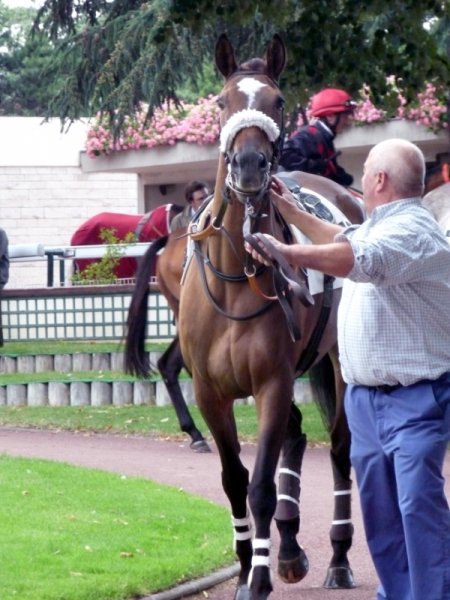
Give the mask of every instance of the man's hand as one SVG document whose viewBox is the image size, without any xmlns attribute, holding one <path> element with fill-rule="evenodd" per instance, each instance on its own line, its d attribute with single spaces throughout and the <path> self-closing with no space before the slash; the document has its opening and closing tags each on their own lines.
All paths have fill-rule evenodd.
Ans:
<svg viewBox="0 0 450 600">
<path fill-rule="evenodd" d="M 267 266 L 271 266 L 271 261 L 274 257 L 271 255 L 269 247 L 263 245 L 266 238 L 274 247 L 274 248 L 283 255 L 288 247 L 287 245 L 282 243 L 277 240 L 272 236 L 268 234 L 259 234 L 258 238 L 254 237 L 257 241 L 260 248 L 260 253 L 256 247 L 250 245 L 247 241 L 244 244 L 246 251 L 256 260 Z"/>
<path fill-rule="evenodd" d="M 292 223 L 294 216 L 303 210 L 297 203 L 295 198 L 289 189 L 283 181 L 275 176 L 272 177 L 270 192 L 270 199 L 277 207 L 287 222 Z"/>
</svg>

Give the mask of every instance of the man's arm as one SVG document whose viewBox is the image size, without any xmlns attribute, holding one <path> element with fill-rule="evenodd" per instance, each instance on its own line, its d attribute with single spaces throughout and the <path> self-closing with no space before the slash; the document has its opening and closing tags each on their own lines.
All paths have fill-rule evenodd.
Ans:
<svg viewBox="0 0 450 600">
<path fill-rule="evenodd" d="M 334 242 L 332 243 L 315 245 L 303 244 L 286 245 L 286 248 L 283 253 L 288 262 L 293 265 L 312 269 L 337 277 L 347 277 L 354 265 L 354 255 L 350 243 L 346 242 Z"/>
<path fill-rule="evenodd" d="M 315 245 L 307 244 L 299 244 L 287 245 L 266 234 L 260 234 L 258 238 L 258 242 L 266 255 L 273 258 L 269 247 L 264 244 L 264 239 L 267 239 L 275 249 L 278 252 L 293 266 L 308 268 L 322 272 L 335 277 L 347 277 L 354 265 L 354 256 L 351 244 L 346 241 Z M 256 249 L 246 242 L 245 247 L 255 260 L 267 265 L 270 264 Z"/>
</svg>

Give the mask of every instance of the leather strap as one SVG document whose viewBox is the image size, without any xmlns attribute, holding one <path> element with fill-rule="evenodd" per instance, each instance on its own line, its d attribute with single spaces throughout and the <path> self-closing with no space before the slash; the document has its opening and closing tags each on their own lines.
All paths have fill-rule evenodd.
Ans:
<svg viewBox="0 0 450 600">
<path fill-rule="evenodd" d="M 324 288 L 322 305 L 318 320 L 308 343 L 301 355 L 297 366 L 297 370 L 300 376 L 301 375 L 308 371 L 318 357 L 318 348 L 328 321 L 331 310 L 333 297 L 334 287 L 333 289 L 335 277 L 324 274 Z"/>
<path fill-rule="evenodd" d="M 199 242 L 194 240 L 194 254 L 196 258 L 202 286 L 210 302 L 219 313 L 227 318 L 237 321 L 243 321 L 252 319 L 264 313 L 275 304 L 271 300 L 253 312 L 242 315 L 235 315 L 223 310 L 213 296 L 209 288 L 206 276 L 205 269 L 204 257 L 201 251 Z"/>
</svg>

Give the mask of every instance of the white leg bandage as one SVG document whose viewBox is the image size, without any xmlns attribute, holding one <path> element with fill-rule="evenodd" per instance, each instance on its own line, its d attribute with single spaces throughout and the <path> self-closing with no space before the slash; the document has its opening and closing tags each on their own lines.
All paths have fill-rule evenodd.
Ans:
<svg viewBox="0 0 450 600">
<path fill-rule="evenodd" d="M 248 582 L 248 586 L 252 585 L 251 584 L 254 570 L 255 567 L 265 567 L 269 569 L 270 579 L 273 586 L 272 574 L 270 570 L 270 551 L 271 543 L 269 538 L 266 539 L 262 538 L 255 538 L 253 541 L 253 546 L 252 567 L 249 575 Z M 260 554 L 255 554 L 255 550 L 263 550 L 264 552 Z"/>
<path fill-rule="evenodd" d="M 245 518 L 236 518 L 231 516 L 232 523 L 234 528 L 234 548 L 236 551 L 236 542 L 248 540 L 252 538 L 252 523 L 251 518 L 248 512 Z M 239 527 L 242 531 L 236 531 Z"/>
</svg>

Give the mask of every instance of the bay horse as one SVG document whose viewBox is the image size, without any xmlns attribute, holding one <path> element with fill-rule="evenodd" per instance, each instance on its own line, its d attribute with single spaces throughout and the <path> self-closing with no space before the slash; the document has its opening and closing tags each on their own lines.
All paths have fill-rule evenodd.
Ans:
<svg viewBox="0 0 450 600">
<path fill-rule="evenodd" d="M 111 229 L 118 240 L 124 240 L 128 234 L 134 234 L 136 242 L 150 242 L 167 235 L 170 230 L 170 224 L 174 216 L 183 210 L 182 206 L 175 204 L 164 204 L 145 214 L 129 214 L 109 212 L 103 212 L 95 215 L 80 225 L 72 236 L 70 242 L 71 246 L 99 245 L 105 243 L 102 238 L 102 229 Z M 138 260 L 132 257 L 123 257 L 119 261 L 114 271 L 115 275 L 118 279 L 129 279 L 135 276 L 137 270 Z M 74 272 L 82 272 L 91 264 L 97 262 L 99 259 L 75 259 L 74 264 Z"/>
<path fill-rule="evenodd" d="M 267 48 L 265 59 L 252 59 L 238 66 L 233 48 L 226 36 L 221 35 L 216 45 L 215 62 L 226 81 L 218 101 L 221 111 L 221 147 L 214 196 L 198 223 L 190 226 L 187 259 L 181 286 L 171 292 L 175 301 L 179 293 L 178 331 L 183 360 L 192 377 L 196 401 L 215 441 L 221 459 L 223 488 L 231 504 L 236 552 L 241 565 L 235 598 L 239 600 L 265 600 L 273 590 L 270 572 L 270 525 L 274 517 L 280 534 L 278 573 L 282 580 L 292 583 L 302 580 L 309 568 L 307 557 L 297 540 L 300 524 L 299 500 L 301 467 L 306 445 L 300 408 L 293 403 L 293 385 L 297 376 L 309 370 L 314 392 L 330 434 L 335 505 L 330 537 L 333 551 L 324 586 L 328 588 L 353 588 L 355 584 L 347 555 L 352 543 L 350 437 L 343 404 L 344 385 L 338 364 L 336 319 L 341 289 L 328 286 L 311 297 L 300 274 L 291 275 L 284 264 L 282 269 L 254 265 L 244 246 L 245 235 L 254 232 L 267 232 L 284 241 L 289 234 L 268 193 L 272 174 L 276 173 L 283 135 L 283 101 L 278 82 L 286 62 L 286 49 L 280 37 L 275 35 Z M 148 367 L 143 351 L 147 305 L 142 299 L 149 290 L 144 257 L 129 312 L 125 363 L 128 371 L 144 374 Z M 364 218 L 362 206 L 346 189 L 327 179 L 296 171 L 287 175 L 299 186 L 306 186 L 311 194 L 318 193 L 341 211 L 350 222 L 361 223 Z M 257 456 L 251 479 L 240 459 L 240 448 L 233 408 L 234 399 L 254 396 L 258 420 Z M 164 241 L 165 249 L 159 260 L 172 258 L 186 243 L 183 238 L 171 236 Z M 291 290 L 299 291 L 300 303 L 292 295 Z M 278 497 L 275 481 L 279 461 Z M 291 276 L 289 285 L 282 284 L 286 275 Z"/>
</svg>

